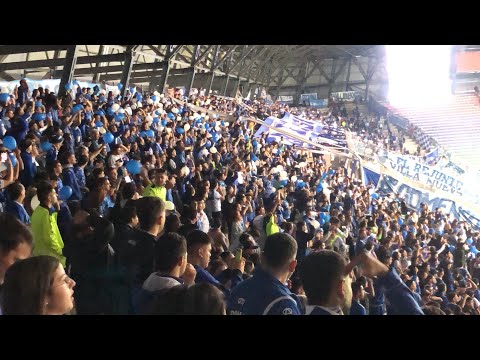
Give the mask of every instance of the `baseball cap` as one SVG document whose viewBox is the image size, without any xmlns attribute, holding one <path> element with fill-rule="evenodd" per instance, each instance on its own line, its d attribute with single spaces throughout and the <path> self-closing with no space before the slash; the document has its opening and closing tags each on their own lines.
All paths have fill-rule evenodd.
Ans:
<svg viewBox="0 0 480 360">
<path fill-rule="evenodd" d="M 60 143 L 64 140 L 63 136 L 58 135 L 54 135 L 53 137 L 52 135 L 51 142 L 52 144 L 56 144 Z"/>
</svg>

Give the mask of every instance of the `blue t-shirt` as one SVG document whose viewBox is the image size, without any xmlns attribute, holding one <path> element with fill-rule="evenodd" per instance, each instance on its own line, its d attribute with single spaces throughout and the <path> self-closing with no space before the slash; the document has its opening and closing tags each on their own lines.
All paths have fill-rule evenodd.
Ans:
<svg viewBox="0 0 480 360">
<path fill-rule="evenodd" d="M 277 279 L 262 269 L 255 269 L 253 277 L 244 281 L 233 289 L 227 303 L 228 314 L 233 315 L 301 315 L 301 307 L 299 299 L 283 284 Z"/>
<path fill-rule="evenodd" d="M 350 315 L 367 315 L 365 307 L 355 300 L 353 300 L 352 303 L 350 310 Z"/>
<path fill-rule="evenodd" d="M 21 205 L 14 201 L 9 201 L 6 203 L 5 210 L 6 212 L 13 215 L 14 216 L 19 219 L 22 223 L 26 224 L 30 224 L 30 217 L 26 211 L 23 205 Z"/>
</svg>

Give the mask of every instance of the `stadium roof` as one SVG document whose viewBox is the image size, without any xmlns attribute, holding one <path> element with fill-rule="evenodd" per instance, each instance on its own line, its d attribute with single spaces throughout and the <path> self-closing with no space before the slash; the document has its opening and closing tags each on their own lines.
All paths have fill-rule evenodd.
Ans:
<svg viewBox="0 0 480 360">
<path fill-rule="evenodd" d="M 121 80 L 127 55 L 132 57 L 131 81 L 135 83 L 146 83 L 163 72 L 162 63 L 167 59 L 171 66 L 171 75 L 186 73 L 193 67 L 199 72 L 207 73 L 213 71 L 218 76 L 228 74 L 232 77 L 268 85 L 280 70 L 287 69 L 294 79 L 301 74 L 301 70 L 308 61 L 316 62 L 331 59 L 338 60 L 361 57 L 381 57 L 383 53 L 383 46 L 373 45 L 75 45 L 76 61 L 72 76 L 91 81 L 111 81 L 116 82 Z M 73 45 L 1 45 L 0 50 L 0 78 L 10 81 L 26 77 L 37 79 L 60 78 L 67 58 L 67 49 Z"/>
</svg>

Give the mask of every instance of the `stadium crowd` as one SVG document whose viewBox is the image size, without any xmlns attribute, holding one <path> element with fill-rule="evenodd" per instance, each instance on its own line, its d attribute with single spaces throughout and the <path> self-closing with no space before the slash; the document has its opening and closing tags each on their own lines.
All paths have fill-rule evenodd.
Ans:
<svg viewBox="0 0 480 360">
<path fill-rule="evenodd" d="M 23 80 L 12 94 L 0 93 L 1 119 L 0 204 L 0 307 L 2 314 L 236 314 L 331 315 L 435 314 L 478 315 L 480 295 L 477 282 L 480 277 L 479 233 L 437 209 L 410 210 L 402 200 L 393 194 L 381 198 L 370 184 L 364 184 L 342 166 L 333 169 L 325 157 L 278 142 L 268 142 L 268 133 L 254 138 L 255 125 L 247 116 L 265 117 L 296 110 L 277 104 L 268 105 L 261 99 L 247 102 L 249 110 L 234 100 L 200 92 L 187 98 L 175 93 L 182 105 L 166 94 L 138 92 L 135 88 L 127 89 L 123 98 L 117 93 L 69 85 L 68 94 L 60 99 L 46 88 L 30 89 Z M 307 117 L 328 123 L 333 118 L 309 108 Z M 343 110 L 334 121 L 343 126 L 350 121 Z M 351 130 L 370 132 L 371 128 L 354 121 Z"/>
</svg>

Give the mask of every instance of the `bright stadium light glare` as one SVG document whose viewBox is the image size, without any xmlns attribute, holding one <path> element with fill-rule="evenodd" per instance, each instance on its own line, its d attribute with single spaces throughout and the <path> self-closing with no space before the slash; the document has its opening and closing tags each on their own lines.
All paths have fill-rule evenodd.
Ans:
<svg viewBox="0 0 480 360">
<path fill-rule="evenodd" d="M 387 69 L 389 81 L 389 86 L 388 97 L 391 104 L 398 106 L 413 106 L 420 107 L 444 104 L 452 99 L 451 88 L 450 70 L 451 54 L 451 45 L 386 45 Z"/>
</svg>

